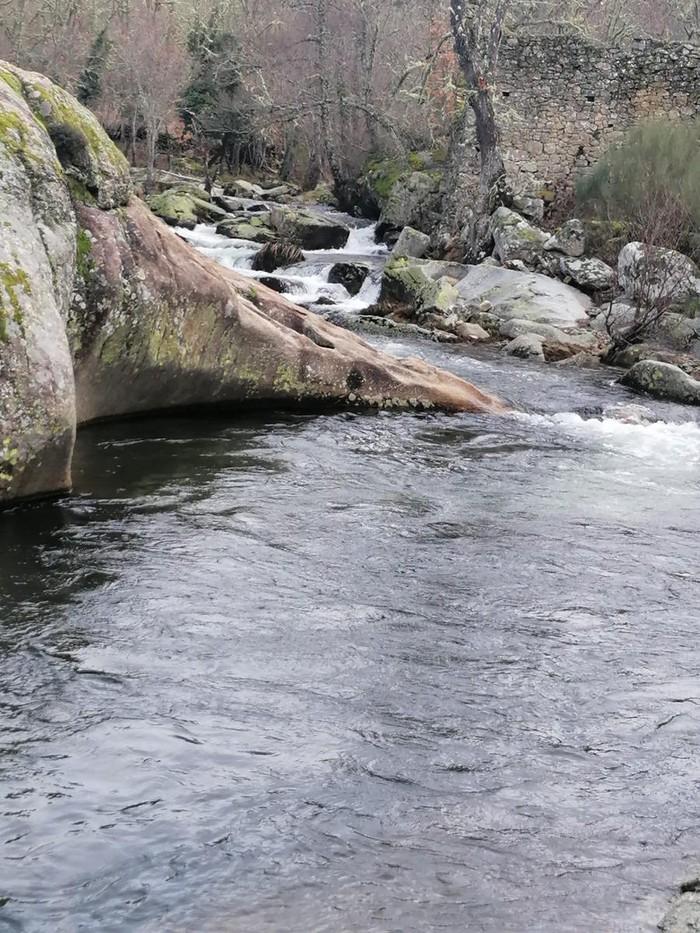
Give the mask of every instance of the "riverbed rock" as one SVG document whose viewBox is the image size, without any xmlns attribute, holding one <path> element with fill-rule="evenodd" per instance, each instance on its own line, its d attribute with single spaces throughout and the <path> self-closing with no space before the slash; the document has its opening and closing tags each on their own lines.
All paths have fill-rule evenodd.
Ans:
<svg viewBox="0 0 700 933">
<path fill-rule="evenodd" d="M 700 405 L 700 381 L 694 379 L 678 366 L 654 360 L 642 360 L 634 365 L 620 380 L 621 384 L 659 399 L 687 404 Z"/>
<path fill-rule="evenodd" d="M 519 259 L 529 266 L 535 264 L 544 251 L 544 247 L 548 240 L 548 235 L 532 225 L 519 214 L 505 207 L 499 207 L 490 218 L 489 231 L 494 241 L 494 255 L 503 263 Z"/>
<path fill-rule="evenodd" d="M 266 244 L 254 257 L 252 263 L 253 270 L 271 273 L 277 269 L 298 264 L 304 261 L 304 252 L 292 242 L 279 240 Z"/>
<path fill-rule="evenodd" d="M 456 285 L 461 301 L 470 306 L 479 307 L 485 301 L 489 303 L 488 312 L 503 320 L 516 319 L 536 321 L 567 329 L 585 325 L 594 310 L 591 299 L 579 291 L 555 279 L 535 273 L 523 273 L 485 264 L 468 267 L 468 272 Z"/>
<path fill-rule="evenodd" d="M 430 244 L 430 236 L 407 225 L 401 232 L 395 246 L 392 251 L 392 258 L 423 258 L 429 250 Z"/>
<path fill-rule="evenodd" d="M 458 378 L 418 360 L 394 360 L 354 336 L 297 307 L 263 285 L 220 266 L 192 249 L 130 193 L 129 168 L 92 116 L 66 93 L 56 89 L 63 129 L 52 136 L 54 91 L 33 91 L 46 81 L 0 62 L 0 214 L 3 224 L 0 252 L 0 503 L 61 490 L 70 485 L 70 465 L 76 424 L 152 411 L 213 404 L 237 413 L 258 404 L 503 411 L 503 404 Z"/>
<path fill-rule="evenodd" d="M 370 272 L 369 266 L 363 263 L 347 262 L 343 262 L 334 264 L 329 274 L 328 281 L 332 284 L 341 284 L 348 292 L 352 296 L 356 296 L 360 292 L 365 281 Z"/>
<path fill-rule="evenodd" d="M 584 225 L 580 220 L 572 219 L 567 221 L 560 227 L 546 241 L 543 248 L 547 251 L 554 251 L 562 253 L 566 256 L 574 258 L 582 257 L 586 249 L 586 238 Z"/>
<path fill-rule="evenodd" d="M 680 303 L 700 298 L 700 270 L 690 258 L 674 250 L 646 246 L 639 242 L 629 243 L 621 250 L 618 261 L 618 273 L 620 285 L 629 299 L 661 304 Z"/>
<path fill-rule="evenodd" d="M 304 250 L 323 250 L 342 249 L 349 239 L 350 229 L 343 224 L 330 218 L 306 211 L 283 208 L 273 207 L 271 211 L 271 224 L 273 228 L 281 237 L 294 243 Z"/>
<path fill-rule="evenodd" d="M 601 260 L 594 258 L 575 258 L 564 256 L 559 260 L 559 274 L 565 279 L 586 293 L 592 294 L 607 292 L 615 287 L 617 279 L 616 271 Z"/>
</svg>

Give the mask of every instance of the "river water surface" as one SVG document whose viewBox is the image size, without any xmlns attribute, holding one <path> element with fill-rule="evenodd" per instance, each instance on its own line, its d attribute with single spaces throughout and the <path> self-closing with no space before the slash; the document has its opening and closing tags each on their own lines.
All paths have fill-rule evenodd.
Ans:
<svg viewBox="0 0 700 933">
<path fill-rule="evenodd" d="M 374 341 L 396 354 L 420 354 L 513 400 L 521 413 L 505 417 L 414 415 L 269 416 L 232 422 L 205 416 L 104 425 L 83 431 L 76 451 L 76 492 L 58 502 L 17 508 L 0 517 L 2 615 L 0 631 L 0 929 L 11 931 L 486 931 L 490 933 L 636 933 L 654 930 L 675 887 L 700 864 L 700 666 L 697 531 L 700 524 L 700 431 L 692 409 L 653 405 L 659 423 L 636 425 L 615 420 L 614 407 L 636 400 L 612 383 L 615 374 L 545 367 L 450 347 L 382 338 Z M 308 289 L 322 287 L 325 256 L 316 256 Z"/>
</svg>

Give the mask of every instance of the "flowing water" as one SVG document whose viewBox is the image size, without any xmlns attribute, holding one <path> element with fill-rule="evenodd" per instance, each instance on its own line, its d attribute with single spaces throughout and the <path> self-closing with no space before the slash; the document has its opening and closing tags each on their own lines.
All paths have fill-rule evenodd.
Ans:
<svg viewBox="0 0 700 933">
<path fill-rule="evenodd" d="M 604 372 L 571 371 L 505 359 L 490 352 L 383 339 L 375 341 L 391 352 L 420 354 L 516 401 L 521 412 L 506 417 L 419 415 L 268 416 L 232 422 L 205 416 L 104 425 L 83 431 L 76 451 L 76 492 L 58 502 L 17 508 L 0 517 L 2 624 L 0 631 L 0 931 L 429 931 L 638 933 L 655 929 L 675 886 L 700 864 L 700 666 L 697 531 L 700 524 L 700 431 L 692 409 L 653 405 L 658 423 L 628 424 L 614 418 L 616 407 L 634 400 Z M 310 301 L 322 293 L 330 256 L 316 255 L 296 286 Z M 247 262 L 238 247 L 200 229 L 193 235 L 223 262 Z M 367 230 L 349 248 L 373 248 Z"/>
</svg>

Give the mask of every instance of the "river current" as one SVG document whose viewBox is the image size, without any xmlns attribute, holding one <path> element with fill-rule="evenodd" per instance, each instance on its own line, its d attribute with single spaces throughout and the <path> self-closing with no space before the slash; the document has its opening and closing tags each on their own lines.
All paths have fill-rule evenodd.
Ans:
<svg viewBox="0 0 700 933">
<path fill-rule="evenodd" d="M 641 401 L 614 384 L 615 372 L 533 365 L 493 353 L 391 338 L 370 338 L 390 353 L 422 355 L 513 401 L 519 411 L 507 416 L 269 414 L 235 421 L 205 415 L 94 426 L 80 433 L 73 494 L 58 501 L 15 508 L 0 517 L 0 795 L 0 931 L 268 931 L 558 933 L 654 931 L 676 886 L 700 868 L 700 595 L 696 537 L 700 523 L 700 431 L 694 409 L 648 403 L 659 421 L 633 425 L 616 419 L 618 406 Z M 377 278 L 353 301 L 326 280 L 334 255 L 318 254 L 290 273 L 298 299 L 336 298 L 349 313 L 372 301 Z M 220 261 L 245 268 L 252 249 L 199 229 L 189 238 Z M 356 231 L 345 253 L 382 263 L 369 229 Z"/>
</svg>

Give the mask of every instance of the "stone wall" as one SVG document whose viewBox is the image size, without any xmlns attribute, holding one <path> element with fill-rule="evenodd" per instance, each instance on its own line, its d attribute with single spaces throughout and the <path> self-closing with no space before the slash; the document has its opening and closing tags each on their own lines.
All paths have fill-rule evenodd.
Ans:
<svg viewBox="0 0 700 933">
<path fill-rule="evenodd" d="M 518 193 L 536 193 L 543 189 L 562 195 L 573 190 L 577 176 L 594 162 L 634 124 L 656 117 L 688 118 L 700 113 L 700 47 L 646 40 L 624 48 L 605 48 L 571 36 L 558 37 L 530 37 L 504 43 L 501 54 L 498 86 L 495 92 L 495 103 L 501 129 L 503 154 L 511 184 Z M 473 125 L 468 115 L 458 133 L 453 153 L 453 175 L 447 188 L 457 192 L 463 202 L 478 173 L 478 155 L 475 148 Z"/>
</svg>

